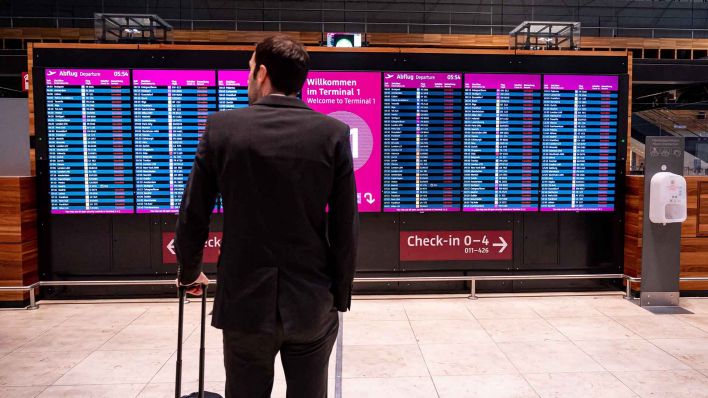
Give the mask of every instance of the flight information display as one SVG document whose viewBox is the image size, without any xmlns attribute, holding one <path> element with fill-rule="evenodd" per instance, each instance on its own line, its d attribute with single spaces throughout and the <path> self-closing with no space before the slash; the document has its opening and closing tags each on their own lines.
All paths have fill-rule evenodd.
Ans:
<svg viewBox="0 0 708 398">
<path fill-rule="evenodd" d="M 248 105 L 248 82 L 249 70 L 221 70 L 217 72 L 218 82 L 218 96 L 219 100 L 218 109 L 222 111 L 247 107 Z"/>
<path fill-rule="evenodd" d="M 344 71 L 310 71 L 300 97 L 312 109 L 347 123 L 357 186 L 357 199 L 359 212 L 480 212 L 484 211 L 607 212 L 616 210 L 620 80 L 618 75 L 583 75 L 490 73 Z M 198 145 L 210 113 L 248 107 L 249 70 L 59 69 L 45 69 L 50 205 L 51 214 L 109 213 L 178 213 Z M 214 212 L 222 211 L 223 203 L 218 199 Z"/>
<path fill-rule="evenodd" d="M 89 213 L 132 213 L 134 209 L 134 184 L 133 175 L 130 100 L 130 77 L 127 70 L 69 69 L 46 69 L 45 74 L 46 88 L 51 214 Z"/>
<path fill-rule="evenodd" d="M 459 211 L 461 207 L 462 151 L 462 119 L 463 109 L 462 86 L 462 73 L 384 72 L 383 114 L 383 196 L 385 212 L 418 211 Z"/>
<path fill-rule="evenodd" d="M 618 76 L 544 75 L 543 110 L 542 172 L 541 181 L 541 211 L 614 211 L 617 152 L 618 90 Z"/>
<path fill-rule="evenodd" d="M 335 118 L 347 124 L 350 128 L 350 141 L 356 179 L 358 208 L 360 212 L 381 212 L 381 74 L 377 72 L 333 72 L 311 71 L 302 90 L 302 99 L 312 109 Z"/>
<path fill-rule="evenodd" d="M 464 74 L 464 150 L 463 211 L 537 211 L 539 199 L 539 162 L 541 123 L 541 76 L 517 74 Z"/>
<path fill-rule="evenodd" d="M 205 128 L 208 114 L 217 111 L 217 103 L 215 71 L 195 70 L 134 70 L 133 74 L 136 181 L 136 204 L 138 213 L 174 213 L 178 212 L 184 190 L 191 170 L 199 139 Z"/>
</svg>

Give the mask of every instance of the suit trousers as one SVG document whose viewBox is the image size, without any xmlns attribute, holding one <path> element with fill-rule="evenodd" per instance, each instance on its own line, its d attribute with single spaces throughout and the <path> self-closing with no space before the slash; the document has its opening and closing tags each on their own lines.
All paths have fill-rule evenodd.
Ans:
<svg viewBox="0 0 708 398">
<path fill-rule="evenodd" d="M 332 348 L 336 340 L 339 326 L 337 310 L 332 310 L 324 326 L 310 336 L 288 336 L 283 332 L 282 323 L 278 320 L 278 326 L 275 334 L 261 333 L 257 334 L 223 330 L 223 344 L 226 375 L 225 398 L 269 398 L 273 387 L 275 357 L 279 351 L 287 385 L 287 398 L 327 398 L 328 365 Z"/>
</svg>

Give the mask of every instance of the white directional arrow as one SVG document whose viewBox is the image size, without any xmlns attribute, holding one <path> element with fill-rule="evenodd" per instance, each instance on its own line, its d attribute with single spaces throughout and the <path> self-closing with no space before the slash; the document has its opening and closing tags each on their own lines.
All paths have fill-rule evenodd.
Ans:
<svg viewBox="0 0 708 398">
<path fill-rule="evenodd" d="M 175 255 L 176 254 L 174 248 L 174 239 L 172 239 L 166 246 L 168 250 L 169 250 L 171 254 Z"/>
<path fill-rule="evenodd" d="M 499 251 L 499 253 L 501 253 L 505 250 L 508 245 L 506 241 L 500 235 L 499 240 L 500 238 L 500 243 L 493 243 L 492 245 L 495 247 L 501 247 L 501 249 Z"/>
<path fill-rule="evenodd" d="M 373 204 L 375 201 L 375 199 L 372 194 L 368 192 L 364 194 L 365 199 L 369 204 Z"/>
</svg>

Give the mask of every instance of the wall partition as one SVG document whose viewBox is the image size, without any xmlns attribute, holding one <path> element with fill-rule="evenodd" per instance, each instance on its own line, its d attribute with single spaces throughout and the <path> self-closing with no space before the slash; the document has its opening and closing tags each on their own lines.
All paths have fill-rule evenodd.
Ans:
<svg viewBox="0 0 708 398">
<path fill-rule="evenodd" d="M 347 52 L 312 49 L 312 67 L 299 98 L 312 108 L 349 124 L 362 224 L 359 275 L 477 274 L 567 272 L 571 273 L 622 272 L 624 173 L 627 123 L 628 63 L 627 56 L 574 53 L 544 55 L 507 52 L 463 53 L 417 50 L 371 49 Z M 211 113 L 246 108 L 250 49 L 229 50 L 166 48 L 127 49 L 90 47 L 82 48 L 36 48 L 32 57 L 37 141 L 37 164 L 40 198 L 41 270 L 43 279 L 167 276 L 175 274 L 175 258 L 172 243 L 175 219 L 197 146 Z M 205 260 L 213 273 L 222 237 L 223 209 L 219 200 L 214 209 L 212 234 L 205 248 Z M 516 291 L 544 287 L 520 282 L 482 284 L 481 289 Z M 394 284 L 377 289 L 403 290 L 420 287 Z M 432 287 L 448 291 L 463 287 L 445 284 Z"/>
</svg>

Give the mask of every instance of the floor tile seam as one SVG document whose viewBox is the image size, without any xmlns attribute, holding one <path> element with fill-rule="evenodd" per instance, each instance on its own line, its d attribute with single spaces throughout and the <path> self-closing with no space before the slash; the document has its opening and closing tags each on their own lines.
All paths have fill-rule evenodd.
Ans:
<svg viewBox="0 0 708 398">
<path fill-rule="evenodd" d="M 624 329 L 639 337 L 639 338 L 643 340 L 648 341 L 646 338 L 636 331 L 627 326 L 626 326 L 621 323 L 616 319 L 612 317 L 608 316 L 609 319 Z"/>
<path fill-rule="evenodd" d="M 483 370 L 473 371 L 466 371 L 463 373 L 452 373 L 446 372 L 439 374 L 430 372 L 432 377 L 447 376 L 471 376 L 496 375 L 517 376 L 522 373 L 515 368 L 508 371 L 497 370 L 487 371 Z"/>
<path fill-rule="evenodd" d="M 568 336 L 544 317 L 539 315 L 543 322 L 548 325 L 551 329 L 555 331 L 565 338 L 564 342 L 565 341 L 569 341 L 572 342 L 572 341 L 569 336 Z"/>
<path fill-rule="evenodd" d="M 678 361 L 682 364 L 688 366 L 690 369 L 702 374 L 700 371 L 700 368 L 695 368 L 691 365 L 687 363 L 683 360 L 677 356 L 657 345 L 649 339 L 648 338 L 644 338 L 644 340 L 648 342 L 651 345 L 670 356 Z M 657 340 L 662 340 L 660 339 L 654 339 Z M 680 339 L 678 340 L 682 340 L 684 339 Z"/>
<path fill-rule="evenodd" d="M 146 312 L 149 310 L 147 308 L 143 308 L 142 312 L 138 313 L 138 314 L 133 316 L 130 320 L 123 328 L 129 325 L 141 316 Z M 60 326 L 66 323 L 72 319 L 79 316 L 79 315 L 83 315 L 86 314 L 80 311 L 77 311 L 76 313 L 70 316 L 66 319 L 56 326 Z"/>
<path fill-rule="evenodd" d="M 123 349 L 117 349 L 95 350 L 90 353 L 99 352 L 103 353 L 118 352 L 171 352 L 172 354 L 177 351 L 173 348 L 169 349 L 158 349 L 154 348 L 146 349 L 131 349 L 125 348 Z"/>
<path fill-rule="evenodd" d="M 441 319 L 427 320 L 412 320 L 408 319 L 394 320 L 355 320 L 349 319 L 346 321 L 350 324 L 355 323 L 353 324 L 360 323 L 374 323 L 383 322 L 390 323 L 399 322 L 397 323 L 409 322 L 414 321 L 412 322 L 425 321 L 437 321 Z"/>
<path fill-rule="evenodd" d="M 67 352 L 67 348 L 51 349 L 45 349 L 37 351 L 30 349 L 29 346 L 25 349 L 25 345 L 30 344 L 29 343 L 17 348 L 18 354 L 19 352 L 36 353 L 63 352 Z M 106 343 L 118 333 L 114 333 L 109 336 L 94 348 L 92 349 L 79 349 L 75 351 L 88 351 L 92 352 L 97 351 Z M 38 336 L 39 338 L 44 336 Z"/>
<path fill-rule="evenodd" d="M 124 331 L 128 327 L 132 325 L 126 325 L 125 327 L 116 333 L 99 347 L 94 350 L 97 351 L 128 351 L 143 350 L 141 351 L 148 350 L 154 350 L 165 351 L 167 350 L 151 349 L 143 349 L 139 348 L 137 349 L 133 348 L 117 349 L 104 349 L 103 347 L 119 334 Z M 184 338 L 183 343 L 194 333 L 198 326 L 194 325 L 191 331 L 187 335 L 182 337 Z M 174 336 L 169 336 L 172 337 Z"/>
<path fill-rule="evenodd" d="M 448 321 L 478 321 L 477 318 L 476 320 L 472 314 L 472 318 L 437 318 L 429 319 L 431 318 L 423 319 L 409 319 L 410 322 L 427 322 Z"/>
<path fill-rule="evenodd" d="M 44 387 L 41 391 L 31 397 L 37 397 L 46 391 L 51 385 L 40 385 L 30 386 L 24 385 L 20 386 L 16 385 L 3 385 L 0 388 L 1 391 L 4 388 L 39 388 Z"/>
<path fill-rule="evenodd" d="M 676 316 L 672 314 L 672 318 L 678 320 L 685 325 L 687 325 L 703 333 L 705 338 L 708 338 L 708 331 L 704 330 L 703 329 L 692 324 L 681 317 Z M 705 317 L 708 318 L 708 316 Z"/>
<path fill-rule="evenodd" d="M 142 386 L 146 383 L 137 382 L 133 383 L 129 382 L 121 382 L 117 383 L 98 383 L 76 384 L 58 384 L 54 383 L 46 387 L 77 387 L 100 386 L 119 386 L 123 385 L 127 386 L 134 385 L 140 385 Z"/>
<path fill-rule="evenodd" d="M 356 348 L 365 347 L 377 348 L 386 347 L 392 347 L 390 346 L 399 347 L 413 347 L 419 344 L 415 343 L 411 343 L 409 344 L 397 344 L 393 345 L 389 344 L 365 344 L 353 345 L 349 345 L 349 347 L 358 347 Z M 345 343 L 345 347 L 347 346 Z"/>
<path fill-rule="evenodd" d="M 600 340 L 578 340 L 576 341 L 569 339 L 570 343 L 574 346 L 581 352 L 583 353 L 602 369 L 606 371 L 611 371 L 605 367 L 600 361 L 596 359 L 588 352 L 581 347 L 578 343 L 582 341 L 591 341 L 595 342 Z M 612 339 L 608 340 L 604 340 L 600 342 L 615 341 L 623 341 L 623 342 L 628 339 L 620 340 L 622 339 Z"/>
<path fill-rule="evenodd" d="M 52 326 L 43 331 L 38 335 L 32 338 L 19 346 L 15 347 L 16 348 L 9 353 L 21 352 L 19 350 L 27 345 L 31 343 L 35 340 L 49 333 L 49 331 L 60 325 L 58 324 L 53 326 Z"/>
<path fill-rule="evenodd" d="M 371 377 L 367 376 L 350 376 L 348 377 L 342 377 L 343 380 L 347 379 L 349 380 L 356 379 L 354 380 L 371 379 L 381 380 L 392 379 L 431 379 L 431 376 L 386 376 L 388 377 L 375 376 Z M 330 378 L 329 380 L 335 380 Z"/>
<path fill-rule="evenodd" d="M 540 398 L 541 394 L 536 389 L 523 374 L 513 361 L 509 357 L 507 354 L 490 335 L 490 337 L 494 345 L 502 354 L 506 360 L 510 363 L 517 373 L 523 379 L 536 395 L 536 396 Z"/>
<path fill-rule="evenodd" d="M 692 368 L 688 369 L 682 369 L 660 370 L 648 370 L 648 372 L 682 372 L 691 373 L 695 375 L 699 376 L 700 379 L 707 379 L 704 381 L 708 382 L 708 376 L 707 376 L 700 371 L 696 369 Z M 617 372 L 621 372 L 623 371 L 619 371 Z"/>
<path fill-rule="evenodd" d="M 440 398 L 440 396 L 437 385 L 436 385 L 426 359 L 424 355 L 417 336 L 412 326 L 410 317 L 408 315 L 407 310 L 404 304 L 403 308 L 405 315 L 408 320 L 409 326 L 413 334 L 416 344 L 415 344 L 422 359 L 427 373 L 434 388 L 436 396 Z"/>
<path fill-rule="evenodd" d="M 708 333 L 699 328 L 696 327 L 679 318 L 673 317 L 670 319 L 678 319 L 684 324 L 704 334 L 703 338 L 708 338 Z M 626 326 L 613 317 L 610 317 L 615 321 L 619 323 L 622 326 L 636 334 L 640 336 L 644 339 L 648 341 L 649 337 L 644 336 L 638 331 L 634 329 L 629 326 Z M 642 316 L 621 316 L 615 318 L 645 318 Z M 666 316 L 664 315 L 654 315 L 657 316 Z"/>
<path fill-rule="evenodd" d="M 413 346 L 418 344 L 417 340 L 416 342 L 404 343 L 393 343 L 379 344 L 359 343 L 361 344 L 353 343 L 344 343 L 343 346 L 346 347 L 356 347 L 377 346 L 390 346 L 394 347 L 407 346 Z"/>
<path fill-rule="evenodd" d="M 541 339 L 537 338 L 528 339 L 516 338 L 509 340 L 507 340 L 502 337 L 496 337 L 498 338 L 493 337 L 489 331 L 485 327 L 485 331 L 490 334 L 490 338 L 496 343 L 520 343 L 524 342 L 528 343 L 537 342 L 546 342 L 544 341 L 553 342 L 557 342 L 570 341 L 566 336 L 559 332 L 563 340 L 559 340 L 550 338 L 545 338 Z M 554 331 L 558 331 L 551 326 Z M 499 340 L 503 339 L 505 340 Z"/>
<path fill-rule="evenodd" d="M 141 390 L 135 397 L 139 397 L 151 383 L 155 378 L 170 361 L 171 358 L 175 355 L 176 355 L 176 348 L 175 350 L 171 352 L 167 359 L 151 377 L 145 384 Z M 176 361 L 175 363 L 175 373 L 176 371 Z M 172 384 L 174 385 L 175 383 L 173 380 Z"/>
<path fill-rule="evenodd" d="M 35 395 L 34 394 L 34 398 L 41 396 L 45 391 L 49 389 L 50 386 L 51 388 L 51 385 L 46 385 L 48 386 L 43 386 L 45 387 L 42 391 Z"/>
<path fill-rule="evenodd" d="M 548 372 L 550 371 L 540 372 L 535 371 L 527 372 L 522 372 L 522 374 L 527 375 L 553 374 L 575 374 L 579 373 L 592 374 L 601 374 L 612 373 L 611 371 L 607 370 L 596 370 L 592 371 L 556 371 Z"/>
<path fill-rule="evenodd" d="M 102 348 L 109 342 L 119 334 L 122 332 L 144 313 L 147 312 L 147 309 L 143 309 L 143 310 L 140 314 L 135 317 L 121 328 L 110 338 L 100 346 L 96 349 L 93 351 L 101 351 L 101 347 Z"/>
<path fill-rule="evenodd" d="M 70 368 L 52 383 L 52 387 L 54 385 L 60 386 L 56 383 L 72 370 L 76 368 L 82 364 L 93 354 L 97 352 L 113 352 L 136 351 L 140 351 L 163 352 L 167 352 L 163 350 L 105 350 L 95 349 L 97 350 L 90 351 L 87 356 Z M 140 383 L 109 383 L 106 385 L 123 384 L 142 384 Z M 171 353 L 167 360 L 172 356 Z"/>
<path fill-rule="evenodd" d="M 479 300 L 479 298 L 473 300 L 468 298 L 468 302 L 464 304 L 467 310 L 473 318 L 474 319 L 481 325 L 480 319 L 473 313 L 470 307 L 470 302 L 475 302 Z"/>
<path fill-rule="evenodd" d="M 702 331 L 706 334 L 706 338 L 708 338 L 708 323 L 706 325 L 706 329 L 700 326 L 697 326 L 688 321 L 687 318 L 681 317 L 676 317 L 682 321 L 687 323 L 696 328 L 697 328 Z M 697 315 L 696 318 L 704 318 L 708 321 L 708 314 L 694 314 Z"/>
<path fill-rule="evenodd" d="M 654 346 L 654 345 L 655 344 L 651 343 L 650 338 L 643 335 L 638 331 L 628 326 L 623 325 L 623 324 L 616 320 L 614 321 L 616 321 L 622 326 L 629 330 L 633 333 L 640 337 L 640 339 L 633 339 L 636 340 L 642 340 Z"/>
<path fill-rule="evenodd" d="M 652 345 L 675 358 L 674 356 L 652 343 L 651 339 L 648 337 L 643 335 L 637 331 L 636 331 L 628 326 L 622 325 L 621 323 L 619 324 L 623 326 L 627 329 L 631 331 L 641 337 L 641 339 Z M 705 338 L 708 338 L 708 334 L 707 334 Z M 616 321 L 619 323 L 619 321 L 615 320 Z M 659 339 L 661 338 L 657 338 L 655 339 Z"/>
<path fill-rule="evenodd" d="M 699 374 L 699 375 L 704 377 L 708 382 L 708 377 L 705 377 L 701 372 L 694 369 L 687 370 L 685 369 L 682 370 L 676 369 L 672 370 L 643 370 L 639 371 L 633 370 L 610 371 L 611 374 L 631 391 L 639 397 L 644 398 L 644 395 L 641 394 L 633 389 L 622 380 L 616 373 L 630 373 L 634 374 L 638 372 L 681 372 L 692 371 Z"/>
<path fill-rule="evenodd" d="M 596 310 L 606 316 L 614 319 L 617 315 L 611 315 L 605 312 L 602 308 L 594 307 L 592 307 Z M 627 302 L 631 305 L 638 307 L 636 308 L 641 308 L 639 305 L 634 303 L 634 299 L 628 299 L 624 298 L 622 301 Z M 641 315 L 629 315 L 632 316 L 643 316 Z M 620 318 L 624 315 L 619 315 Z"/>
<path fill-rule="evenodd" d="M 132 383 L 107 383 L 85 384 L 56 384 L 60 379 L 66 375 L 66 373 L 53 382 L 51 386 L 64 386 L 87 385 L 113 385 L 136 384 L 149 384 L 149 381 L 144 383 L 140 382 Z M 159 372 L 164 367 L 166 363 L 170 361 L 174 352 L 173 352 L 168 355 L 166 360 L 160 366 L 160 367 L 150 379 L 151 382 Z M 143 351 L 164 352 L 168 351 L 156 350 L 141 350 Z M 88 357 L 86 357 L 74 367 L 75 367 L 84 362 Z M 145 387 L 145 385 L 136 396 L 140 395 Z M 115 351 L 133 351 L 131 350 L 112 350 Z M 111 351 L 101 351 L 104 352 L 113 352 Z M 89 356 L 95 352 L 94 350 Z M 73 366 L 72 368 L 69 370 L 73 370 Z"/>
<path fill-rule="evenodd" d="M 537 398 L 541 398 L 542 397 L 531 383 L 520 373 L 516 374 L 511 374 L 505 373 L 503 374 L 487 373 L 485 374 L 479 374 L 457 375 L 441 375 L 431 376 L 433 384 L 437 392 L 436 378 L 455 377 L 483 376 L 520 376 L 527 384 L 532 391 L 533 391 Z"/>
<path fill-rule="evenodd" d="M 72 370 L 78 366 L 86 360 L 95 351 L 90 351 L 86 350 L 82 351 L 78 350 L 72 351 L 65 351 L 51 352 L 55 354 L 58 353 L 75 353 L 79 352 L 86 353 L 86 356 L 85 356 L 75 364 L 59 374 L 58 377 L 54 378 L 52 382 L 48 386 L 54 385 L 58 381 Z M 7 385 L 14 387 L 33 387 L 33 385 L 28 386 L 26 385 L 21 386 L 15 385 Z M 32 354 L 37 354 L 36 352 Z"/>
<path fill-rule="evenodd" d="M 602 373 L 611 375 L 617 381 L 624 386 L 637 397 L 643 397 L 638 392 L 633 389 L 628 385 L 621 380 L 618 376 L 614 374 L 614 372 L 607 370 L 603 371 L 585 372 L 582 373 Z M 570 373 L 568 372 L 552 372 L 555 373 Z M 538 374 L 536 373 L 528 373 L 531 374 Z"/>
<path fill-rule="evenodd" d="M 50 388 L 53 387 L 85 387 L 108 386 L 131 385 L 138 385 L 144 383 L 120 383 L 116 384 L 92 384 L 76 385 L 78 384 L 70 385 L 60 385 L 54 384 L 49 386 L 41 393 L 36 397 L 38 397 Z M 138 398 L 142 393 L 146 385 L 143 386 L 136 394 L 131 397 L 133 398 Z"/>
<path fill-rule="evenodd" d="M 536 389 L 521 372 L 514 362 L 510 359 L 506 352 L 500 347 L 497 341 L 495 341 L 490 332 L 478 321 L 487 335 L 490 339 L 495 348 L 501 353 L 508 363 L 510 363 L 513 368 L 516 372 L 527 384 L 536 395 L 537 397 L 541 397 L 541 395 Z"/>
<path fill-rule="evenodd" d="M 605 341 L 636 340 L 646 340 L 645 338 L 635 331 L 623 325 L 616 320 L 608 316 L 602 318 L 607 318 L 613 322 L 614 322 L 619 326 L 624 329 L 638 337 L 633 339 L 632 337 L 621 339 L 611 338 L 607 339 L 599 338 L 601 339 L 591 340 L 592 341 Z M 544 318 L 550 325 L 570 341 L 590 341 L 586 339 L 574 339 L 569 336 L 565 334 L 559 329 L 552 324 L 546 319 Z M 600 318 L 598 317 L 591 317 L 594 318 Z M 585 318 L 591 318 L 590 316 Z"/>
</svg>

